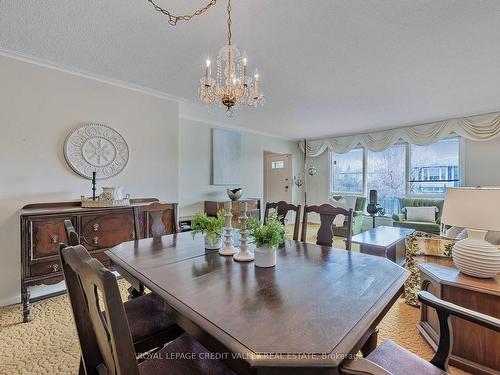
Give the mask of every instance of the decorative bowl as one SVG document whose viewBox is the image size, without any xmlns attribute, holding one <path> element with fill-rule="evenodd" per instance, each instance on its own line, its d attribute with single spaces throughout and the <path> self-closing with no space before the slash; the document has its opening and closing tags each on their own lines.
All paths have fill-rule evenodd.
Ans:
<svg viewBox="0 0 500 375">
<path fill-rule="evenodd" d="M 227 189 L 227 193 L 229 198 L 233 201 L 236 201 L 241 198 L 242 194 L 242 190 L 241 188 L 238 188 L 234 189 Z"/>
</svg>

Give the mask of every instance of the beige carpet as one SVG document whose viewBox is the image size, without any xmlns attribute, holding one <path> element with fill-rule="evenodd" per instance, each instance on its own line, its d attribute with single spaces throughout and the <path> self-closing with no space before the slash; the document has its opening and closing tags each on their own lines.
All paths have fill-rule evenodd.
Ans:
<svg viewBox="0 0 500 375">
<path fill-rule="evenodd" d="M 32 304 L 32 322 L 22 324 L 22 312 L 20 304 L 6 307 L 0 309 L 0 374 L 5 375 L 28 374 L 76 374 L 79 358 L 79 346 L 67 297 L 63 295 Z M 380 341 L 389 338 L 411 351 L 426 359 L 430 359 L 434 353 L 417 332 L 416 325 L 419 319 L 419 310 L 405 304 L 402 300 L 398 301 L 388 313 L 380 325 Z M 125 298 L 126 281 L 120 280 L 120 288 Z M 465 372 L 452 368 L 452 374 L 466 374 Z M 341 247 L 341 241 L 336 241 L 337 246 Z"/>
</svg>

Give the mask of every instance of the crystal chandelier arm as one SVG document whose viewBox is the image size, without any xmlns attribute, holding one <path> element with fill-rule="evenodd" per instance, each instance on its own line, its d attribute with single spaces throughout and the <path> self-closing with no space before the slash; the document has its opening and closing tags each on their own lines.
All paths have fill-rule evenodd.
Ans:
<svg viewBox="0 0 500 375">
<path fill-rule="evenodd" d="M 197 10 L 191 14 L 187 15 L 182 15 L 178 16 L 173 14 L 169 11 L 165 9 L 160 6 L 153 0 L 147 0 L 154 8 L 157 11 L 163 14 L 169 18 L 168 22 L 171 26 L 175 26 L 178 21 L 190 21 L 193 17 L 198 16 L 202 14 L 208 10 L 208 9 L 216 4 L 217 0 L 211 0 L 206 6 L 202 8 Z"/>
</svg>

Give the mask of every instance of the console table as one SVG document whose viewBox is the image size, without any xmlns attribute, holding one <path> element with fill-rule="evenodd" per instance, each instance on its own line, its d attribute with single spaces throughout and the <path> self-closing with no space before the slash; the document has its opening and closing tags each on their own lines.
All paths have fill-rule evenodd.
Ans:
<svg viewBox="0 0 500 375">
<path fill-rule="evenodd" d="M 247 203 L 247 216 L 250 217 L 256 218 L 260 220 L 261 216 L 260 207 L 261 209 L 260 198 L 247 198 L 245 199 L 241 199 L 237 201 L 232 201 L 232 224 L 234 228 L 239 228 L 240 206 L 238 205 L 242 202 Z M 217 214 L 217 212 L 224 209 L 224 203 L 230 201 L 229 200 L 211 201 L 204 201 L 204 207 L 205 213 L 210 217 L 215 217 Z"/>
<path fill-rule="evenodd" d="M 500 319 L 500 276 L 497 275 L 496 279 L 481 279 L 465 275 L 458 271 L 451 260 L 441 258 L 441 264 L 427 263 L 420 263 L 416 265 L 421 270 L 421 289 L 427 291 L 444 300 Z M 453 335 L 453 346 L 449 364 L 475 374 L 500 374 L 500 334 L 464 320 L 452 317 Z M 439 327 L 437 315 L 434 309 L 421 304 L 421 320 L 417 327 L 420 333 L 435 351 L 439 340 Z"/>
<path fill-rule="evenodd" d="M 67 243 L 64 220 L 71 220 L 81 240 L 82 245 L 86 247 L 90 254 L 108 267 L 109 260 L 104 251 L 122 242 L 131 240 L 135 238 L 134 227 L 134 208 L 147 205 L 158 200 L 154 198 L 146 198 L 144 199 L 131 199 L 131 205 L 123 207 L 103 208 L 82 208 L 79 201 L 67 202 L 30 204 L 23 207 L 20 211 L 21 245 L 21 296 L 23 307 L 23 322 L 28 322 L 30 313 L 30 303 L 59 294 L 63 294 L 65 290 L 39 296 L 35 298 L 30 298 L 30 287 L 37 285 L 49 285 L 57 283 L 64 279 L 58 253 L 59 243 Z M 139 232 L 141 237 L 148 232 L 145 227 L 146 219 L 146 213 L 142 213 L 143 217 L 139 217 Z"/>
</svg>

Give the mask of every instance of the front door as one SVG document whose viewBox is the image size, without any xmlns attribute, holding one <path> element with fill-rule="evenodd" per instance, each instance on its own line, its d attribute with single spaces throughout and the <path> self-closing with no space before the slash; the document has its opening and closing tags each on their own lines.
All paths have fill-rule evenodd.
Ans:
<svg viewBox="0 0 500 375">
<path fill-rule="evenodd" d="M 273 202 L 284 201 L 288 203 L 292 203 L 292 174 L 291 155 L 287 154 L 265 153 L 265 187 L 264 195 L 266 202 Z"/>
</svg>

